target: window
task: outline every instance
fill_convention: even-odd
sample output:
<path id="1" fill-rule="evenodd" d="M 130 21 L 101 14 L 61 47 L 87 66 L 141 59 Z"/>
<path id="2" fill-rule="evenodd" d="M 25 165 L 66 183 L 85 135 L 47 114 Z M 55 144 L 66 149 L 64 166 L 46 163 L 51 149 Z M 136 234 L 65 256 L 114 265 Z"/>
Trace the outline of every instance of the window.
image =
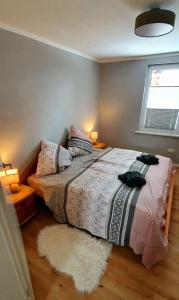
<path id="1" fill-rule="evenodd" d="M 144 96 L 140 119 L 139 130 L 145 133 L 152 133 L 168 135 L 179 135 L 179 64 L 168 64 L 166 65 L 154 65 L 148 67 L 147 76 L 145 86 Z"/>

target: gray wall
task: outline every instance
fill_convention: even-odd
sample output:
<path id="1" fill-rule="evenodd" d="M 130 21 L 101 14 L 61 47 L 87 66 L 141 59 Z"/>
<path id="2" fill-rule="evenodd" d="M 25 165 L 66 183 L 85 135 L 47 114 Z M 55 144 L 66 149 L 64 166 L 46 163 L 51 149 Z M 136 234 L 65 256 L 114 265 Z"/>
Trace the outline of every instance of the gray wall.
<path id="1" fill-rule="evenodd" d="M 87 59 L 41 43 L 33 40 L 4 30 L 0 30 L 0 151 L 3 161 L 11 162 L 22 171 L 27 164 L 32 158 L 36 151 L 41 139 L 47 139 L 53 142 L 59 142 L 63 140 L 65 130 L 72 124 L 79 126 L 86 131 L 97 127 L 97 104 L 99 95 L 100 81 L 100 65 Z"/>
<path id="2" fill-rule="evenodd" d="M 179 61 L 179 57 L 164 58 L 158 59 L 133 61 L 114 63 L 98 64 L 87 59 L 41 43 L 4 30 L 0 30 L 0 151 L 3 161 L 11 163 L 22 171 L 35 154 L 39 146 L 41 139 L 47 139 L 53 142 L 63 142 L 66 131 L 72 123 L 86 131 L 99 128 L 100 139 L 114 146 L 123 147 L 161 153 L 168 156 L 167 149 L 174 148 L 178 151 L 171 157 L 179 164 L 179 152 L 178 148 L 179 142 L 178 138 L 173 138 L 135 134 L 138 125 L 143 94 L 145 76 L 147 64 Z"/>
<path id="3" fill-rule="evenodd" d="M 101 97 L 99 105 L 99 123 L 100 139 L 113 146 L 134 149 L 138 149 L 151 152 L 158 153 L 168 156 L 167 148 L 175 148 L 177 153 L 170 155 L 176 163 L 179 163 L 179 139 L 170 137 L 155 136 L 149 135 L 135 134 L 134 131 L 138 129 L 138 126 L 143 95 L 146 70 L 149 64 L 167 63 L 174 62 L 179 62 L 179 56 L 174 57 L 170 57 L 150 59 L 102 64 L 102 86 Z"/>

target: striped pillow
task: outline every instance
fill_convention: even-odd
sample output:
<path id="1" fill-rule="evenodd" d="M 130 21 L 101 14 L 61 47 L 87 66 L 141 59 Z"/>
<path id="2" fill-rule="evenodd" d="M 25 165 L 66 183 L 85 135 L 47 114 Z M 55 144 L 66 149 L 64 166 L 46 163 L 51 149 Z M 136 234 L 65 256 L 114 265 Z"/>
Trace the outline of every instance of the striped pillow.
<path id="1" fill-rule="evenodd" d="M 92 153 L 93 150 L 92 145 L 92 141 L 82 132 L 80 130 L 73 127 L 71 127 L 70 130 L 69 135 L 70 137 L 68 143 L 68 149 L 73 157 L 78 156 L 86 155 Z"/>

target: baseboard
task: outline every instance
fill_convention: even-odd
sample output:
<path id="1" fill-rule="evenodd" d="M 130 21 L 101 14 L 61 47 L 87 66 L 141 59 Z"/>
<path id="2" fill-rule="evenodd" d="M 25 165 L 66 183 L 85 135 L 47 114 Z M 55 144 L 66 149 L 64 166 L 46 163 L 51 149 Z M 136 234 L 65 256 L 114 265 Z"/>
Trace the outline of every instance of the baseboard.
<path id="1" fill-rule="evenodd" d="M 179 168 L 179 164 L 175 164 L 173 165 L 177 168 Z"/>

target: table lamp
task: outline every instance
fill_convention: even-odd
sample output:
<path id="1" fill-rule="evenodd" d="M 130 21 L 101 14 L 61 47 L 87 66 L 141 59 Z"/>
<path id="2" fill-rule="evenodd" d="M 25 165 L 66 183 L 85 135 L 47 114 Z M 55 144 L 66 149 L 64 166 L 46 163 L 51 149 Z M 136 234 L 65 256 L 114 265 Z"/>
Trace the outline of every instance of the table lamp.
<path id="1" fill-rule="evenodd" d="M 98 136 L 98 132 L 96 131 L 92 131 L 90 135 L 90 137 L 93 143 L 93 145 L 96 145 L 97 143 Z"/>
<path id="2" fill-rule="evenodd" d="M 0 171 L 0 179 L 2 183 L 2 185 L 6 186 L 10 186 L 10 189 L 12 193 L 20 192 L 19 191 L 19 178 L 18 169 L 8 169 L 6 170 L 7 169 Z"/>

